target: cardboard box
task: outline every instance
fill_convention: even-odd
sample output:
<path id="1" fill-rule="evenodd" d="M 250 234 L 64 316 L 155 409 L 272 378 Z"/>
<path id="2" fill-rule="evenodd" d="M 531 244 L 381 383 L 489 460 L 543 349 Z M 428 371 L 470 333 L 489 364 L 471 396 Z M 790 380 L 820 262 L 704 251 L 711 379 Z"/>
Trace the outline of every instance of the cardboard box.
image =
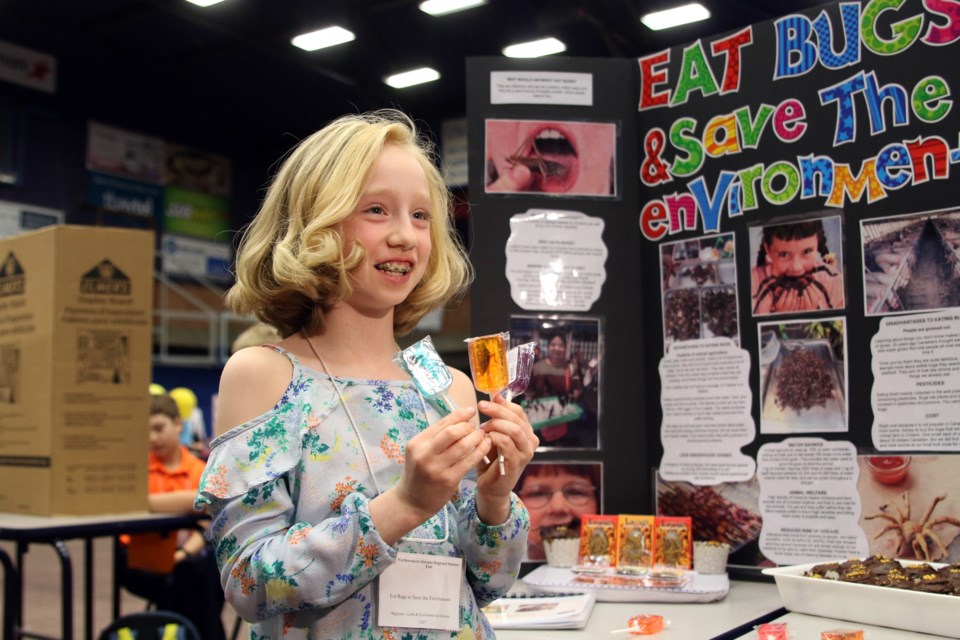
<path id="1" fill-rule="evenodd" d="M 147 510 L 148 387 L 151 377 L 154 235 L 150 231 L 63 225 L 0 239 L 0 511 L 47 515 L 83 515 Z"/>

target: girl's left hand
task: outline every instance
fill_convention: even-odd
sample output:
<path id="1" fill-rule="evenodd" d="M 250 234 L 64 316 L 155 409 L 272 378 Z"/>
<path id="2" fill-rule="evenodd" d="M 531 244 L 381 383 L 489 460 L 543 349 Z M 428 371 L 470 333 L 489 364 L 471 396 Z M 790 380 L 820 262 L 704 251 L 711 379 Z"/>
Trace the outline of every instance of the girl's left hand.
<path id="1" fill-rule="evenodd" d="M 479 495 L 491 500 L 508 498 L 526 465 L 532 458 L 539 442 L 523 410 L 519 405 L 508 401 L 498 394 L 494 394 L 493 400 L 483 400 L 478 403 L 480 413 L 491 418 L 480 426 L 490 437 L 493 447 L 488 455 L 492 462 L 488 465 L 479 467 L 477 491 Z M 499 455 L 504 457 L 504 475 L 500 473 Z"/>

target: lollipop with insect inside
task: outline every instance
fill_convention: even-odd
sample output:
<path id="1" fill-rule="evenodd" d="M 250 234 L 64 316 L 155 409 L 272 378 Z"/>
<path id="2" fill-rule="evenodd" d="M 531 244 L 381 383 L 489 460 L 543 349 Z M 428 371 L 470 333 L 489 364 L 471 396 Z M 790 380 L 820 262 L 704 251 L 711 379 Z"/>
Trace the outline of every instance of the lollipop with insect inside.
<path id="1" fill-rule="evenodd" d="M 494 395 L 499 393 L 508 387 L 510 381 L 506 350 L 506 342 L 509 337 L 507 332 L 470 338 L 466 339 L 472 378 L 476 389 L 483 393 L 487 393 L 492 400 Z M 505 457 L 501 454 L 498 458 L 500 475 L 505 475 Z"/>

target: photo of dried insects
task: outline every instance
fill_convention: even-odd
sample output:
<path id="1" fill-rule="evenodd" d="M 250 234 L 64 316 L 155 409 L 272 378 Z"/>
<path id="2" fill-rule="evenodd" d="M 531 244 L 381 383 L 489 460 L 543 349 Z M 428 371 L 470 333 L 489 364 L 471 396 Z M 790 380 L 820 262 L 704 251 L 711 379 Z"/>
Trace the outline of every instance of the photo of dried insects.
<path id="1" fill-rule="evenodd" d="M 761 433 L 841 432 L 847 430 L 845 336 L 843 318 L 775 323 L 761 323 L 758 327 L 760 345 L 759 372 L 761 403 Z"/>
<path id="2" fill-rule="evenodd" d="M 665 348 L 677 341 L 722 337 L 730 338 L 739 345 L 739 321 L 737 294 L 734 234 L 728 233 L 663 244 L 660 249 L 664 337 Z"/>
<path id="3" fill-rule="evenodd" d="M 691 516 L 693 525 L 693 540 L 698 541 L 724 542 L 730 546 L 731 552 L 735 552 L 747 544 L 757 540 L 762 526 L 762 520 L 759 514 L 759 486 L 755 480 L 747 483 L 727 483 L 711 486 L 697 486 L 685 482 L 665 481 L 657 477 L 657 514 L 665 516 Z"/>

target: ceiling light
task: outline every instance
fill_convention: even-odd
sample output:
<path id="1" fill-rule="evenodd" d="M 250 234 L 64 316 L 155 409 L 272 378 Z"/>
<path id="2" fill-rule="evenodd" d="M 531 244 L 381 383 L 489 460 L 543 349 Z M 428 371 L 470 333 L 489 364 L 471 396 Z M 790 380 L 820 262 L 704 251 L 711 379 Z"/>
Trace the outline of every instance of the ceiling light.
<path id="1" fill-rule="evenodd" d="M 665 10 L 651 13 L 645 15 L 641 18 L 641 22 L 650 29 L 656 31 L 703 20 L 709 18 L 711 14 L 704 6 L 698 3 L 692 3 Z"/>
<path id="2" fill-rule="evenodd" d="M 385 83 L 394 88 L 404 88 L 428 82 L 434 81 L 440 78 L 440 74 L 434 69 L 426 67 L 416 69 L 388 76 L 384 80 Z"/>
<path id="3" fill-rule="evenodd" d="M 533 58 L 560 53 L 566 50 L 565 44 L 556 38 L 549 37 L 544 39 L 511 45 L 504 48 L 502 52 L 505 56 L 513 58 Z"/>
<path id="4" fill-rule="evenodd" d="M 420 10 L 434 16 L 439 16 L 448 14 L 487 4 L 487 0 L 426 0 L 419 5 Z"/>
<path id="5" fill-rule="evenodd" d="M 224 0 L 186 0 L 189 2 L 198 6 L 203 7 L 208 7 L 219 3 Z"/>
<path id="6" fill-rule="evenodd" d="M 332 26 L 326 28 L 302 34 L 295 37 L 290 41 L 293 45 L 298 47 L 307 51 L 312 51 L 352 41 L 355 39 L 355 35 L 350 31 L 338 26 Z"/>

